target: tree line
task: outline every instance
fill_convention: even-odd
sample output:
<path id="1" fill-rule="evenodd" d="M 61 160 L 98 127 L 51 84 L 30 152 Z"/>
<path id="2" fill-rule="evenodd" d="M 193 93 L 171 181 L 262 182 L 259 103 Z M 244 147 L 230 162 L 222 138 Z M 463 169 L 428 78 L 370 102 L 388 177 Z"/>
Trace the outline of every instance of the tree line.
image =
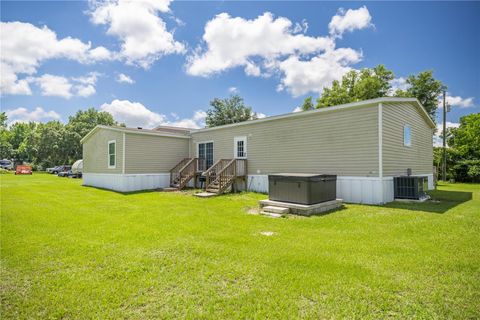
<path id="1" fill-rule="evenodd" d="M 404 84 L 406 88 L 393 90 L 391 83 L 395 77 L 393 71 L 389 70 L 383 65 L 379 65 L 373 68 L 365 68 L 361 70 L 352 70 L 344 75 L 340 81 L 334 80 L 330 87 L 325 87 L 314 105 L 311 96 L 306 98 L 300 108 L 303 111 L 321 108 L 388 96 L 417 98 L 424 107 L 434 122 L 438 103 L 438 99 L 441 93 L 448 88 L 440 81 L 434 78 L 431 70 L 421 72 L 416 75 L 411 75 L 406 78 Z"/>
<path id="2" fill-rule="evenodd" d="M 447 179 L 452 179 L 456 181 L 467 182 L 480 182 L 480 113 L 475 113 L 460 118 L 459 128 L 451 128 L 447 129 L 446 139 L 448 144 L 446 151 L 447 159 Z M 443 153 L 443 148 L 437 147 L 434 150 L 434 164 L 438 169 L 438 179 L 440 176 Z"/>
<path id="3" fill-rule="evenodd" d="M 32 165 L 36 169 L 44 169 L 55 165 L 70 164 L 77 160 L 82 158 L 82 147 L 80 141 L 85 135 L 97 125 L 105 125 L 109 126 L 118 125 L 123 125 L 116 122 L 110 113 L 98 111 L 92 107 L 84 111 L 80 110 L 74 116 L 70 116 L 68 121 L 65 125 L 59 121 L 51 121 L 44 123 L 28 122 L 30 123 L 16 122 L 7 127 L 7 117 L 4 112 L 0 113 L 0 159 L 13 159 L 15 163 L 27 163 Z"/>

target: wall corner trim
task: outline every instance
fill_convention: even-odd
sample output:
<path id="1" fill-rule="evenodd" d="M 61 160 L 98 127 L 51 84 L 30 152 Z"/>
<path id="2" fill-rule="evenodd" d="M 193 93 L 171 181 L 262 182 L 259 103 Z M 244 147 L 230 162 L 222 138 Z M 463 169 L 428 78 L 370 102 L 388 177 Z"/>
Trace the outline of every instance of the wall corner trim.
<path id="1" fill-rule="evenodd" d="M 123 132 L 123 136 L 122 151 L 122 174 L 125 174 L 125 167 L 126 152 L 125 148 L 126 144 L 126 136 L 125 132 Z"/>
<path id="2" fill-rule="evenodd" d="M 378 151 L 379 171 L 379 178 L 383 178 L 383 107 L 382 103 L 379 103 L 378 106 Z"/>

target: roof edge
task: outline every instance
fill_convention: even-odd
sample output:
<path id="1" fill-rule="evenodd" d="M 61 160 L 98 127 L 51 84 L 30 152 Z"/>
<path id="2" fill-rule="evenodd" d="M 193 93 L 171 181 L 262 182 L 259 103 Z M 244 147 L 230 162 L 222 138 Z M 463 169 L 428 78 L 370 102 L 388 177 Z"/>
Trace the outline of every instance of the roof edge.
<path id="1" fill-rule="evenodd" d="M 382 97 L 378 98 L 366 100 L 339 105 L 328 107 L 312 110 L 293 113 L 294 112 L 278 115 L 272 116 L 260 119 L 246 121 L 237 123 L 213 127 L 209 128 L 197 129 L 192 130 L 191 133 L 204 132 L 226 128 L 257 123 L 282 119 L 287 118 L 291 118 L 307 116 L 313 114 L 324 112 L 330 112 L 343 109 L 350 108 L 365 106 L 379 103 L 398 102 L 414 102 L 421 110 L 423 114 L 427 117 L 426 119 L 429 125 L 435 128 L 435 124 L 419 101 L 415 98 L 391 97 Z"/>
<path id="2" fill-rule="evenodd" d="M 82 144 L 96 132 L 101 129 L 109 130 L 114 131 L 134 134 L 151 135 L 155 136 L 168 137 L 179 138 L 190 139 L 190 135 L 183 135 L 169 134 L 164 132 L 146 131 L 133 131 L 128 128 L 119 127 L 113 126 L 97 125 L 88 133 L 83 137 L 80 141 Z"/>

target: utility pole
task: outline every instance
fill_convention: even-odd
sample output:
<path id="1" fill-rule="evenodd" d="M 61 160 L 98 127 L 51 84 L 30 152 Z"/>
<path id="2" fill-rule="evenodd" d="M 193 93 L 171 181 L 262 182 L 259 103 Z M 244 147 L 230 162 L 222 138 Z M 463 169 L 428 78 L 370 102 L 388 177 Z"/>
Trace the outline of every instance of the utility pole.
<path id="1" fill-rule="evenodd" d="M 446 99 L 446 92 L 447 91 L 443 90 L 443 149 L 442 178 L 443 181 L 446 182 L 446 116 L 447 112 Z"/>

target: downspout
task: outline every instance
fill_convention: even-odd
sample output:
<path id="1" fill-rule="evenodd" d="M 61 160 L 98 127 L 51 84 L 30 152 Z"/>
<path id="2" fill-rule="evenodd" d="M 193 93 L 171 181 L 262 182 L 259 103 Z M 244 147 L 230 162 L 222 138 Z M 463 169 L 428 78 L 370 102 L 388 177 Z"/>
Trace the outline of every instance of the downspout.
<path id="1" fill-rule="evenodd" d="M 379 170 L 378 173 L 380 180 L 381 186 L 380 190 L 380 194 L 381 202 L 384 203 L 384 192 L 383 187 L 384 189 L 383 174 L 383 107 L 382 103 L 379 103 L 378 106 L 378 159 L 379 161 L 378 166 Z"/>
<path id="2" fill-rule="evenodd" d="M 125 174 L 125 158 L 126 158 L 125 156 L 126 152 L 125 148 L 126 142 L 125 143 L 126 137 L 125 132 L 123 132 L 123 142 L 122 153 L 123 151 L 122 158 L 122 174 Z"/>

